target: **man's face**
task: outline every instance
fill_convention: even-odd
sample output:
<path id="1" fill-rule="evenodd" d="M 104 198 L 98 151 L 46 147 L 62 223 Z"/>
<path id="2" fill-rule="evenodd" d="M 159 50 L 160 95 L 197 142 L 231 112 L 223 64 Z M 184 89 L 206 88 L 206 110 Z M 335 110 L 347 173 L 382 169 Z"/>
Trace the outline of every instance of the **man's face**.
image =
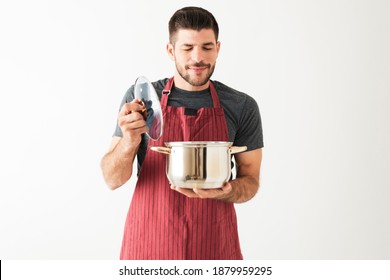
<path id="1" fill-rule="evenodd" d="M 167 45 L 168 54 L 175 63 L 178 75 L 175 75 L 175 82 L 178 87 L 191 90 L 200 90 L 208 86 L 208 82 L 214 70 L 220 46 L 220 43 L 216 41 L 214 33 L 212 29 L 203 29 L 199 31 L 188 29 L 180 29 L 175 36 L 175 41 Z"/>

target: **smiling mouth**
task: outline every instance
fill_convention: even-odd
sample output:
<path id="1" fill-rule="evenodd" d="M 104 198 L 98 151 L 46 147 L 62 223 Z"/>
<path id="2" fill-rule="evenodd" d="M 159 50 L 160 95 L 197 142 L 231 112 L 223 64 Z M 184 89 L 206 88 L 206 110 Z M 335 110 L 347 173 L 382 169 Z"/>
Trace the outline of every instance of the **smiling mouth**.
<path id="1" fill-rule="evenodd" d="M 202 71 L 208 68 L 206 67 L 191 67 L 189 69 L 194 71 L 198 71 L 196 72 L 201 71 Z"/>
<path id="2" fill-rule="evenodd" d="M 211 67 L 208 65 L 192 65 L 187 67 L 187 70 L 190 70 L 196 73 L 200 73 L 209 68 Z"/>
<path id="3" fill-rule="evenodd" d="M 197 72 L 202 72 L 202 71 L 207 69 L 210 68 L 210 65 L 206 65 L 202 64 L 201 65 L 197 64 L 199 65 L 192 65 L 185 67 L 188 69 L 186 70 L 191 70 Z"/>

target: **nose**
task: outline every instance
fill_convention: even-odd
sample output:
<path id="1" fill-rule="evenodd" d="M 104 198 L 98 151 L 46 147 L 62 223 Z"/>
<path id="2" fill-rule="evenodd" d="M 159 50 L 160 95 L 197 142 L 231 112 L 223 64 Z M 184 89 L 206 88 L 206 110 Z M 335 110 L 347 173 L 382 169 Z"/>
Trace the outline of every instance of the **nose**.
<path id="1" fill-rule="evenodd" d="M 191 59 L 196 63 L 198 63 L 202 61 L 203 59 L 203 53 L 201 49 L 197 47 L 196 47 L 194 48 L 193 49 L 191 55 Z"/>

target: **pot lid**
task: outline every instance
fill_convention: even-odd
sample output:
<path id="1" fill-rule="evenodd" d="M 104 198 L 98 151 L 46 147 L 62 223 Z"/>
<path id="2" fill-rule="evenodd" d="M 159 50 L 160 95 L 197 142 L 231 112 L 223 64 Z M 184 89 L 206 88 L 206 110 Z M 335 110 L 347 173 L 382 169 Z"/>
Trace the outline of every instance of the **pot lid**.
<path id="1" fill-rule="evenodd" d="M 148 131 L 147 134 L 152 140 L 157 140 L 161 137 L 163 130 L 163 117 L 159 99 L 157 94 L 153 86 L 149 80 L 145 76 L 141 76 L 136 79 L 134 90 L 134 96 L 142 101 L 145 105 L 147 116 L 146 122 L 149 129 L 149 133 Z"/>

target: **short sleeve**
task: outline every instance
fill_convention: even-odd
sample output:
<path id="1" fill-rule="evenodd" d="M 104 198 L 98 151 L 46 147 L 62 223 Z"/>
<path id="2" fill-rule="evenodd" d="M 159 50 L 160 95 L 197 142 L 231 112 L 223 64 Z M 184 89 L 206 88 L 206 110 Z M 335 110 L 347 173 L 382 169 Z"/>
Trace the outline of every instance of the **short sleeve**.
<path id="1" fill-rule="evenodd" d="M 247 146 L 248 151 L 264 147 L 263 136 L 262 122 L 260 112 L 257 102 L 250 96 L 246 96 L 245 103 L 241 115 L 240 115 L 238 128 L 234 142 L 234 145 L 239 146 Z"/>

